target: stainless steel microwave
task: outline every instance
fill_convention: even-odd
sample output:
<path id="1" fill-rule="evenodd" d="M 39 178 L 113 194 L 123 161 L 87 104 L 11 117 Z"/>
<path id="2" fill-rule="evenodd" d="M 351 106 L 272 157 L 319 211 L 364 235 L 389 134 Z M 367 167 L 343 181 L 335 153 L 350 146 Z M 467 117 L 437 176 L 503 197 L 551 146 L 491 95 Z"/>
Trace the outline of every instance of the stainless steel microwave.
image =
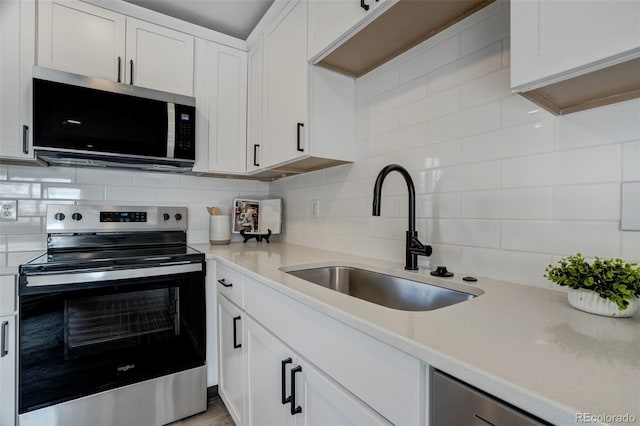
<path id="1" fill-rule="evenodd" d="M 33 145 L 37 158 L 51 165 L 110 167 L 146 169 L 164 171 L 187 171 L 192 168 L 195 158 L 195 98 L 39 67 L 33 67 Z"/>

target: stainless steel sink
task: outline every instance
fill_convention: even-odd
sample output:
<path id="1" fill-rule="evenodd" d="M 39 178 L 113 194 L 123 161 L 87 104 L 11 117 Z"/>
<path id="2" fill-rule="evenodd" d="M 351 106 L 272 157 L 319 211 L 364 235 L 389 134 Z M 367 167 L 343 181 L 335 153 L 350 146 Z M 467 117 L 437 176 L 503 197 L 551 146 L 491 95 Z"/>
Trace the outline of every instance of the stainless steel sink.
<path id="1" fill-rule="evenodd" d="M 395 309 L 409 311 L 427 311 L 441 308 L 469 300 L 477 296 L 474 294 L 468 293 L 395 276 L 349 266 L 325 266 L 300 269 L 281 268 L 283 271 L 312 283 L 364 300 L 380 305 Z"/>

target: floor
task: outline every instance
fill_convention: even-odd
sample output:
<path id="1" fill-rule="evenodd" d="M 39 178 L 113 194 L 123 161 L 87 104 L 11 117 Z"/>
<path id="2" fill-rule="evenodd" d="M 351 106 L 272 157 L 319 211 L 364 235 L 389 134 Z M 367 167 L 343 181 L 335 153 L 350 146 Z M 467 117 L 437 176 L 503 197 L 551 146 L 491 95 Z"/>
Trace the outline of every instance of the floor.
<path id="1" fill-rule="evenodd" d="M 207 411 L 170 424 L 169 426 L 236 426 L 232 419 L 223 403 L 217 394 L 209 397 Z"/>

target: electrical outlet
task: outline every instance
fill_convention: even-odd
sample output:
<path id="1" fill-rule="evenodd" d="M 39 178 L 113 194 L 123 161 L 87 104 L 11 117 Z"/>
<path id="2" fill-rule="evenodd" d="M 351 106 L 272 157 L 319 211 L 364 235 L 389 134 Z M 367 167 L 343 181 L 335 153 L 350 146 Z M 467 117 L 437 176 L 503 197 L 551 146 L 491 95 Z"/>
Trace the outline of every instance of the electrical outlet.
<path id="1" fill-rule="evenodd" d="M 319 219 L 320 215 L 320 208 L 321 210 L 320 204 L 320 200 L 318 199 L 313 199 L 312 202 L 312 218 L 315 219 Z"/>
<path id="2" fill-rule="evenodd" d="M 17 200 L 0 200 L 0 220 L 5 221 L 17 221 Z"/>

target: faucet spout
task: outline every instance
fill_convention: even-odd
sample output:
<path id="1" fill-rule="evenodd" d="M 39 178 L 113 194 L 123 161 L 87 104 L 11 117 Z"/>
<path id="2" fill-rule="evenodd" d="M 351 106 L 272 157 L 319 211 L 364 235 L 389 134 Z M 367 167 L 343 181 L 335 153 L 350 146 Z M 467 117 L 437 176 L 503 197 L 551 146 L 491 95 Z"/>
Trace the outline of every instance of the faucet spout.
<path id="1" fill-rule="evenodd" d="M 402 175 L 407 185 L 408 193 L 408 230 L 406 234 L 406 251 L 405 255 L 406 259 L 405 269 L 410 270 L 417 270 L 417 255 L 431 256 L 432 250 L 431 246 L 425 246 L 417 239 L 417 231 L 415 231 L 415 189 L 413 181 L 408 171 L 403 167 L 397 164 L 391 164 L 384 167 L 379 173 L 374 184 L 373 197 L 373 203 L 372 216 L 380 216 L 382 186 L 387 175 L 392 171 L 396 171 Z"/>

